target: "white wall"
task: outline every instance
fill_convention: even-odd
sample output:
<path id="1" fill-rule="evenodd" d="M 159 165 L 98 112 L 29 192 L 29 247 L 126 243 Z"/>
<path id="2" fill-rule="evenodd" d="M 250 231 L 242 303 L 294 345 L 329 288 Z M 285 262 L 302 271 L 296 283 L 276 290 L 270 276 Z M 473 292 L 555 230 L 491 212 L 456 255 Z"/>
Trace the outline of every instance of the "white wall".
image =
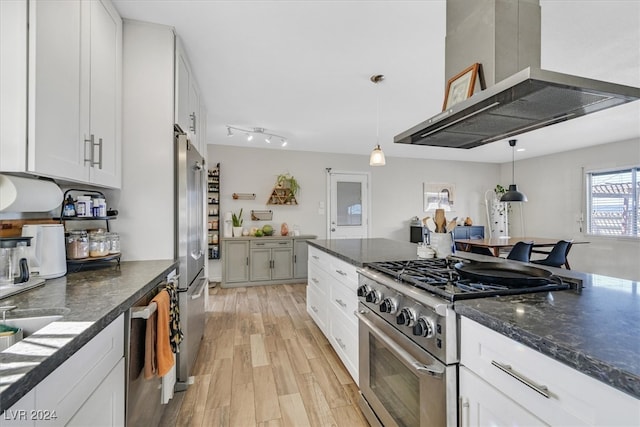
<path id="1" fill-rule="evenodd" d="M 576 270 L 636 280 L 640 280 L 640 240 L 631 238 L 600 237 L 588 236 L 582 232 L 577 217 L 582 214 L 586 217 L 586 207 L 584 181 L 584 171 L 640 165 L 640 140 L 632 140 L 602 145 L 519 161 L 515 164 L 515 175 L 519 190 L 526 194 L 529 202 L 513 208 L 511 235 L 518 236 L 525 235 L 555 238 L 569 238 L 577 240 L 588 240 L 590 244 L 573 246 L 570 253 L 571 267 Z M 502 185 L 509 184 L 511 179 L 511 162 L 501 166 Z M 519 208 L 523 208 L 525 232 L 520 229 Z"/>
<path id="2" fill-rule="evenodd" d="M 351 155 L 248 148 L 216 145 L 208 145 L 208 157 L 210 164 L 221 163 L 221 213 L 231 211 L 236 213 L 243 207 L 244 227 L 258 226 L 264 223 L 250 221 L 250 209 L 269 209 L 273 211 L 273 224 L 278 232 L 281 222 L 287 222 L 291 230 L 296 223 L 303 234 L 315 234 L 321 239 L 326 238 L 326 214 L 319 214 L 319 203 L 326 203 L 326 168 L 331 168 L 335 171 L 371 172 L 372 217 L 371 237 L 379 237 L 409 241 L 409 219 L 414 216 L 424 218 L 422 188 L 423 182 L 451 183 L 456 185 L 455 206 L 457 211 L 447 214 L 448 219 L 458 216 L 470 216 L 476 224 L 486 224 L 483 197 L 486 190 L 495 186 L 499 175 L 499 165 L 463 162 L 422 160 L 399 158 L 387 158 L 387 165 L 383 167 L 369 167 L 367 155 Z M 291 173 L 301 185 L 297 206 L 281 206 L 265 205 L 278 175 L 287 172 Z M 257 193 L 255 201 L 231 199 L 233 193 Z"/>

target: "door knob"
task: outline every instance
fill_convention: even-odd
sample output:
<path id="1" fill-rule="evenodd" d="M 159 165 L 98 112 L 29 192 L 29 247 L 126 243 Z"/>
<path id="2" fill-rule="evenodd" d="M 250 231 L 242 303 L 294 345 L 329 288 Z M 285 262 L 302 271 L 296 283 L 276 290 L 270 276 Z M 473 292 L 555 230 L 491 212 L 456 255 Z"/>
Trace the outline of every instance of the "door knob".
<path id="1" fill-rule="evenodd" d="M 335 232 L 337 230 L 335 228 L 331 228 L 331 232 Z"/>

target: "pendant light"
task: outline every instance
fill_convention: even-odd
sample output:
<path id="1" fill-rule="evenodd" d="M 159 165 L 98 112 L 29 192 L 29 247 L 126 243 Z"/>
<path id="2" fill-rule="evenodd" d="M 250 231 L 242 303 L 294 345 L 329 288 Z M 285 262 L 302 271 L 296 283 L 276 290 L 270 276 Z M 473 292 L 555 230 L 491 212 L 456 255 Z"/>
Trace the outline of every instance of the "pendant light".
<path id="1" fill-rule="evenodd" d="M 386 165 L 385 156 L 379 144 L 379 92 L 377 95 L 377 106 L 376 129 L 376 145 L 371 153 L 370 158 L 370 166 L 381 166 Z M 376 85 L 384 79 L 384 75 L 374 75 L 369 78 Z"/>
<path id="2" fill-rule="evenodd" d="M 527 202 L 527 198 L 526 195 L 518 191 L 515 182 L 514 172 L 515 170 L 515 148 L 517 140 L 513 139 L 509 140 L 509 144 L 512 148 L 512 184 L 510 184 L 507 192 L 501 197 L 500 202 Z"/>

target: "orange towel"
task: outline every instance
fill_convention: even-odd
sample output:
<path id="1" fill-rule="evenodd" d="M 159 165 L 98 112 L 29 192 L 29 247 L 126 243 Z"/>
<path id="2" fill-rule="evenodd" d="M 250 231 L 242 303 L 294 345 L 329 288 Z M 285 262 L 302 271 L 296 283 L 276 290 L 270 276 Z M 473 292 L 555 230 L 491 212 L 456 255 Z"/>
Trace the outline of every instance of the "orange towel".
<path id="1" fill-rule="evenodd" d="M 170 343 L 169 320 L 169 310 L 170 298 L 167 290 L 162 290 L 151 300 L 157 304 L 157 310 L 147 321 L 147 329 L 145 339 L 145 360 L 144 375 L 146 379 L 152 378 L 155 374 L 161 377 L 167 374 L 171 369 L 174 364 L 174 358 Z"/>

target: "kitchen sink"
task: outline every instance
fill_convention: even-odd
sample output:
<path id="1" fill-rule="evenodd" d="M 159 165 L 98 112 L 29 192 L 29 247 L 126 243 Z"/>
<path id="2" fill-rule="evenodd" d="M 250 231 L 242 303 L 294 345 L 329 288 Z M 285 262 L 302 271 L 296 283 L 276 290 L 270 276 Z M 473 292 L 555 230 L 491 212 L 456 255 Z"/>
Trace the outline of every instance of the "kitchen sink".
<path id="1" fill-rule="evenodd" d="M 23 333 L 23 338 L 29 336 L 52 322 L 62 319 L 64 315 L 70 312 L 70 309 L 63 307 L 57 308 L 35 309 L 17 309 L 7 312 L 6 318 L 3 322 L 4 324 L 22 329 Z"/>

